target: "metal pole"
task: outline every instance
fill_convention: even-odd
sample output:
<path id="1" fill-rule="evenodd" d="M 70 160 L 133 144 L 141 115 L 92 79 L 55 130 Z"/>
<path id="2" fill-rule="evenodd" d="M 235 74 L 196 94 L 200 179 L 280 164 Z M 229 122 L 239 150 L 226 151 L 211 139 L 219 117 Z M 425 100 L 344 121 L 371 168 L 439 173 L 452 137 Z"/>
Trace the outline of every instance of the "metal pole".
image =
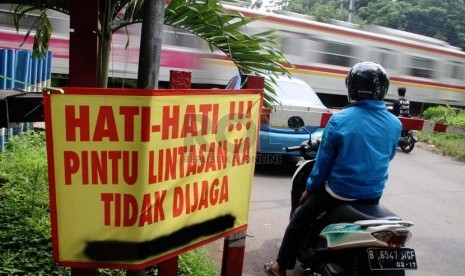
<path id="1" fill-rule="evenodd" d="M 349 7 L 349 17 L 348 21 L 351 23 L 353 22 L 353 18 L 355 11 L 354 4 L 354 0 L 350 0 Z"/>

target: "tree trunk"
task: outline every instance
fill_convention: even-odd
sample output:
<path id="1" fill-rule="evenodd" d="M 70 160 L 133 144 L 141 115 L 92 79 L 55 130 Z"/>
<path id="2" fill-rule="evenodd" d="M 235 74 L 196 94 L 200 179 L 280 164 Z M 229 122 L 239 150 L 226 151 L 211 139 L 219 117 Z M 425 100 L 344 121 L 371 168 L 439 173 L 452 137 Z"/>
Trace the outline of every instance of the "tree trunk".
<path id="1" fill-rule="evenodd" d="M 101 3 L 104 3 L 104 7 L 101 7 L 100 11 L 100 18 L 101 32 L 99 36 L 98 51 L 97 76 L 97 87 L 102 87 L 106 88 L 108 84 L 108 77 L 110 57 L 111 46 L 112 38 L 112 30 L 111 26 L 112 22 L 112 10 L 111 1 L 101 1 Z"/>
<path id="2" fill-rule="evenodd" d="M 111 33 L 109 38 L 104 39 L 106 38 L 99 37 L 98 59 L 97 70 L 97 87 L 102 87 L 106 88 L 108 84 L 109 61 L 110 57 L 111 45 Z"/>
<path id="3" fill-rule="evenodd" d="M 161 55 L 162 34 L 164 18 L 165 0 L 154 0 L 152 1 L 144 1 L 144 11 L 141 34 L 140 49 L 139 57 L 138 78 L 137 88 L 158 89 L 159 72 Z M 127 276 L 138 275 L 145 275 L 144 270 L 133 271 L 127 271 Z"/>
<path id="4" fill-rule="evenodd" d="M 158 89 L 158 85 L 160 69 L 161 54 L 162 38 L 162 34 L 164 22 L 165 0 L 155 0 L 151 1 L 144 1 L 144 11 L 141 35 L 138 76 L 138 88 Z"/>

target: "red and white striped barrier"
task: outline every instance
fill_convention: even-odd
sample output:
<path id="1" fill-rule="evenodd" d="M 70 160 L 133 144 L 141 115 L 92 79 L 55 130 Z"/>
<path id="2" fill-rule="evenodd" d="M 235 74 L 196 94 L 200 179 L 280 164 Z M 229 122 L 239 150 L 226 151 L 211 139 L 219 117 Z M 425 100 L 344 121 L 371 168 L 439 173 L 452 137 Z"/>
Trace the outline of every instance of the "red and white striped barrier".
<path id="1" fill-rule="evenodd" d="M 403 129 L 423 131 L 430 131 L 441 132 L 460 135 L 465 135 L 465 129 L 450 126 L 432 121 L 425 120 L 417 118 L 407 118 L 401 117 L 399 118 L 402 123 L 403 127 Z"/>
<path id="2" fill-rule="evenodd" d="M 272 126 L 287 126 L 287 120 L 292 116 L 297 116 L 301 117 L 304 121 L 306 125 L 325 127 L 329 119 L 333 113 L 328 112 L 314 111 L 303 111 L 282 109 L 278 109 L 271 112 L 270 121 Z M 441 132 L 460 135 L 465 135 L 465 129 L 449 126 L 444 124 L 431 121 L 425 120 L 418 118 L 411 118 L 401 117 L 399 118 L 403 125 L 403 129 L 407 130 L 428 131 Z"/>

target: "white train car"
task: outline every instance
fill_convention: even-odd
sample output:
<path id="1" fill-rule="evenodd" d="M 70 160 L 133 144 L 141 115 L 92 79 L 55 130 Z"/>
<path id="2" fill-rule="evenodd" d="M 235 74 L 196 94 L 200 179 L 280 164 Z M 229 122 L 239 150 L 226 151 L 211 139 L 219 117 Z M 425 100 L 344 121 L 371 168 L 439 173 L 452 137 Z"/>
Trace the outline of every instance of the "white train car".
<path id="1" fill-rule="evenodd" d="M 252 22 L 244 31 L 254 33 L 268 29 L 278 30 L 280 50 L 294 66 L 290 70 L 293 75 L 308 82 L 324 100 L 331 98 L 346 99 L 345 77 L 349 68 L 359 61 L 376 61 L 385 67 L 391 79 L 390 89 L 386 99 L 391 100 L 397 98 L 397 87 L 402 86 L 407 87 L 407 96 L 412 101 L 420 103 L 445 104 L 456 106 L 465 106 L 465 53 L 458 49 L 438 40 L 385 28 L 375 27 L 365 30 L 350 24 L 341 25 L 320 23 L 301 15 L 277 14 L 256 11 L 238 7 L 224 5 L 228 9 L 240 12 L 246 16 L 261 16 L 260 20 Z M 200 85 L 217 86 L 225 85 L 231 77 L 238 73 L 235 65 L 221 52 L 211 53 L 205 42 L 193 34 L 165 26 L 164 31 L 161 65 L 160 81 L 168 81 L 170 70 L 191 70 L 193 83 Z M 130 26 L 129 36 L 123 31 L 116 33 L 113 37 L 109 77 L 113 77 L 133 79 L 137 78 L 140 36 L 140 24 Z M 53 73 L 68 74 L 69 19 L 65 16 L 57 13 L 51 16 L 55 34 L 50 43 L 50 48 L 53 53 Z M 8 17 L 9 5 L 0 5 L 0 39 L 2 48 L 18 48 L 24 37 L 24 32 L 16 33 Z M 30 49 L 32 42 L 32 37 L 24 44 L 23 48 Z"/>
<path id="2" fill-rule="evenodd" d="M 348 69 L 358 62 L 363 61 L 375 61 L 381 64 L 387 71 L 391 79 L 391 83 L 387 99 L 397 99 L 397 87 L 402 86 L 407 88 L 407 97 L 412 101 L 465 106 L 465 53 L 453 47 L 442 41 L 422 36 L 381 27 L 371 27 L 368 31 L 360 29 L 355 25 L 345 23 L 346 26 L 320 23 L 296 14 L 290 15 L 281 15 L 260 13 L 264 16 L 260 21 L 251 24 L 250 28 L 273 28 L 279 31 L 281 51 L 295 67 L 291 72 L 296 76 L 307 81 L 317 92 L 329 95 L 346 95 L 345 79 Z M 256 14 L 240 8 L 234 8 L 251 17 Z"/>

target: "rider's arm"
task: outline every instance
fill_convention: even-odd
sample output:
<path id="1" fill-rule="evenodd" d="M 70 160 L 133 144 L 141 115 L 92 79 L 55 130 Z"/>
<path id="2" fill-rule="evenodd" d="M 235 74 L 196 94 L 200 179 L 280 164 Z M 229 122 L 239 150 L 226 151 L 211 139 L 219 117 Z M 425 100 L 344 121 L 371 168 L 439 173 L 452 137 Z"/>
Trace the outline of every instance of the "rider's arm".
<path id="1" fill-rule="evenodd" d="M 392 139 L 397 139 L 397 142 L 400 137 L 402 132 L 402 124 L 401 122 L 397 117 L 396 124 L 392 124 L 396 129 L 395 134 L 397 135 Z M 397 143 L 393 143 L 391 150 L 390 160 L 392 160 L 394 157 L 396 153 L 398 144 Z"/>
<path id="2" fill-rule="evenodd" d="M 332 165 L 336 154 L 336 150 L 334 146 L 333 138 L 334 130 L 334 122 L 330 119 L 325 129 L 322 140 L 317 153 L 316 162 L 310 175 L 307 180 L 307 184 L 306 189 L 307 193 L 311 193 L 320 189 L 324 187 L 325 183 L 329 176 Z"/>
<path id="3" fill-rule="evenodd" d="M 400 104 L 399 100 L 395 100 L 393 104 L 393 113 L 395 116 L 399 116 L 400 114 Z"/>

